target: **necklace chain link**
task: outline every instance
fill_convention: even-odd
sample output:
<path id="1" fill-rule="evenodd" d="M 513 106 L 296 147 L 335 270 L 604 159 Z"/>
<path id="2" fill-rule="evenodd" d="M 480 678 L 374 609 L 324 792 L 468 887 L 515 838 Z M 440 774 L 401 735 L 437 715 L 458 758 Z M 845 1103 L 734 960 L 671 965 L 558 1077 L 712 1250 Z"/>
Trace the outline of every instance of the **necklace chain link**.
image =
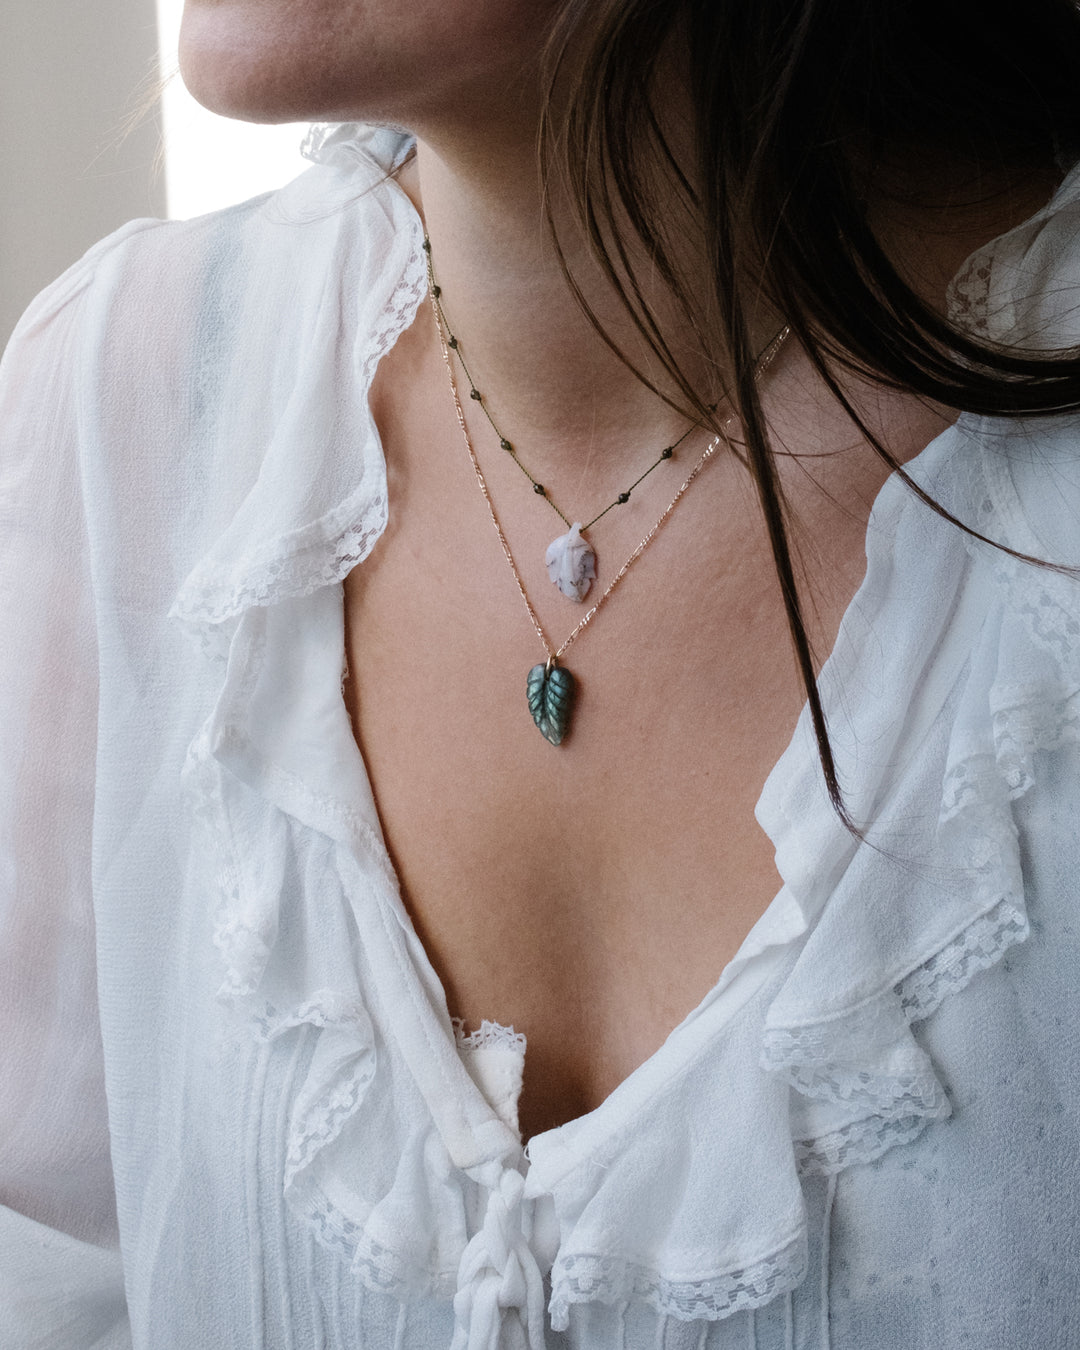
<path id="1" fill-rule="evenodd" d="M 448 375 L 457 418 L 469 458 L 503 552 L 537 635 L 547 654 L 549 665 L 554 665 L 590 623 L 661 529 L 687 490 L 723 441 L 727 443 L 726 430 L 735 419 L 735 413 L 730 414 L 656 522 L 634 549 L 599 597 L 560 646 L 556 650 L 552 647 L 527 592 L 498 516 L 469 433 L 453 367 L 449 337 L 430 268 L 430 246 L 425 239 L 429 263 L 429 292 L 443 359 Z M 755 378 L 760 379 L 777 355 L 790 331 L 786 325 L 768 345 L 758 362 Z"/>
<path id="2" fill-rule="evenodd" d="M 572 518 L 564 512 L 551 495 L 547 487 L 537 479 L 519 457 L 516 446 L 504 433 L 494 419 L 486 399 L 475 383 L 459 341 L 449 324 L 441 300 L 442 289 L 436 282 L 430 239 L 425 235 L 423 245 L 425 254 L 430 294 L 440 329 L 446 336 L 446 345 L 455 355 L 468 382 L 470 398 L 475 401 L 498 438 L 500 447 L 506 451 L 531 484 L 535 493 L 542 497 L 568 528 L 572 527 Z M 699 424 L 693 424 L 674 441 L 663 448 L 652 464 L 606 506 L 580 527 L 582 533 L 587 532 L 617 506 L 626 504 L 637 487 L 663 463 L 673 458 L 676 449 L 697 429 Z"/>

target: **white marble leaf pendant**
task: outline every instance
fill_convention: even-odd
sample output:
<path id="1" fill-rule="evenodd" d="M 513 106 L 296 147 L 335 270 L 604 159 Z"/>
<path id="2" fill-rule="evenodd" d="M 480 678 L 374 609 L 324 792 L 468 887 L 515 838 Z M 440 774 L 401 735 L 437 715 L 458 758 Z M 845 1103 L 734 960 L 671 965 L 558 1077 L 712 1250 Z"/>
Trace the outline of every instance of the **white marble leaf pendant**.
<path id="1" fill-rule="evenodd" d="M 568 532 L 553 541 L 548 547 L 545 557 L 549 578 L 562 594 L 577 602 L 583 601 L 596 575 L 596 559 L 594 551 L 581 533 L 581 523 L 574 523 Z"/>

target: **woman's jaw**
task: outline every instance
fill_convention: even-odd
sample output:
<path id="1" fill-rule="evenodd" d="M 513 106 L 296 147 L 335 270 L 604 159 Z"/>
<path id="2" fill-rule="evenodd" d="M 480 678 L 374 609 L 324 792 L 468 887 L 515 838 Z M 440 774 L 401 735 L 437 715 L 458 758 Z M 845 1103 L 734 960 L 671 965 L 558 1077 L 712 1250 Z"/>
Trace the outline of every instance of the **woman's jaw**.
<path id="1" fill-rule="evenodd" d="M 549 24 L 559 6 L 557 0 L 377 0 L 186 0 L 180 38 L 180 72 L 193 95 L 212 111 L 242 120 L 267 123 L 303 120 L 391 122 L 425 135 L 442 125 L 472 122 L 478 134 L 515 108 L 519 117 L 524 102 L 539 107 L 539 63 Z"/>

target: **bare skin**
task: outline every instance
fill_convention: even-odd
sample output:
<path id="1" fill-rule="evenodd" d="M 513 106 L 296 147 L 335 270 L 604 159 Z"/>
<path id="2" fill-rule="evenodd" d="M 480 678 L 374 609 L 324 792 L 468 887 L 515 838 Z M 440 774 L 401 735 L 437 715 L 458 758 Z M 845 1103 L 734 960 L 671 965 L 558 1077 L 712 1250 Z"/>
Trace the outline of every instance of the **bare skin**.
<path id="1" fill-rule="evenodd" d="M 450 1011 L 475 1027 L 485 1016 L 526 1032 L 529 1052 L 519 1118 L 526 1138 L 596 1107 L 704 997 L 780 887 L 771 844 L 752 814 L 766 777 L 791 737 L 803 700 L 752 483 L 733 455 L 710 464 L 617 595 L 566 657 L 581 684 L 573 735 L 556 750 L 541 740 L 524 707 L 524 676 L 542 653 L 498 545 L 456 423 L 428 306 L 380 367 L 372 401 L 385 444 L 397 513 L 374 555 L 345 584 L 351 681 L 345 691 L 410 913 L 445 985 Z M 776 446 L 790 449 L 781 474 L 796 515 L 816 651 L 824 658 L 861 578 L 869 509 L 888 472 L 792 349 L 769 371 L 764 394 Z M 575 439 L 568 403 L 500 399 L 507 426 L 563 503 L 604 506 L 669 436 L 661 404 L 626 419 L 604 402 L 600 375 L 587 393 L 564 361 L 578 346 L 566 336 L 551 359 L 543 348 L 533 357 L 554 387 L 563 379 L 581 400 Z M 532 599 L 548 634 L 559 643 L 582 613 L 549 586 L 542 567 L 544 548 L 561 527 L 497 448 L 491 429 L 466 401 L 470 430 Z M 704 444 L 700 434 L 624 508 L 596 528 L 601 590 L 666 505 Z M 898 256 L 907 249 L 925 290 L 937 298 L 968 251 L 1004 227 L 985 220 L 935 237 L 936 220 L 895 212 L 889 222 Z M 954 414 L 902 395 L 849 383 L 848 392 L 888 449 L 904 463 L 950 424 Z M 470 362 L 480 387 L 514 387 L 516 345 L 503 363 L 491 346 Z M 447 313 L 472 315 L 453 285 L 439 250 Z M 422 207 L 424 153 L 407 187 Z"/>
<path id="2" fill-rule="evenodd" d="M 528 1066 L 519 1114 L 526 1137 L 597 1106 L 707 993 L 780 886 L 769 842 L 752 815 L 765 778 L 790 738 L 803 699 L 749 477 L 731 455 L 709 465 L 624 585 L 566 656 L 581 685 L 572 737 L 555 750 L 534 729 L 524 703 L 525 673 L 542 654 L 495 537 L 457 428 L 426 309 L 380 368 L 374 403 L 387 453 L 396 512 L 373 557 L 346 580 L 350 680 L 346 695 L 410 913 L 447 990 L 450 1010 L 475 1026 L 485 1017 L 514 1026 L 528 1036 Z M 829 651 L 843 610 L 861 579 L 866 515 L 886 472 L 874 456 L 851 449 L 817 462 L 816 484 L 793 462 L 786 472 L 809 540 L 818 650 Z M 549 586 L 540 560 L 559 522 L 536 504 L 473 416 L 476 441 L 545 630 L 561 642 L 582 612 Z M 795 353 L 777 362 L 769 402 L 788 390 L 782 420 L 804 452 L 852 444 L 851 427 L 801 385 Z M 603 586 L 666 505 L 699 450 L 700 439 L 668 477 L 657 475 L 606 531 L 596 530 Z M 895 400 L 879 409 L 895 453 L 907 459 L 947 424 L 943 415 Z"/>
<path id="3" fill-rule="evenodd" d="M 543 654 L 497 543 L 457 428 L 430 310 L 425 306 L 380 366 L 371 398 L 390 478 L 391 522 L 372 557 L 345 582 L 349 709 L 408 909 L 445 987 L 450 1011 L 474 1026 L 487 1017 L 526 1032 L 529 1050 L 519 1119 L 527 1138 L 597 1106 L 706 994 L 779 887 L 771 845 L 752 816 L 763 782 L 790 738 L 803 700 L 751 483 L 731 454 L 711 463 L 637 567 L 566 658 L 581 684 L 573 735 L 557 750 L 540 738 L 524 706 L 525 673 Z M 214 106 L 261 121 L 309 116 L 390 118 L 417 131 L 420 154 L 403 182 L 433 237 L 444 301 L 479 381 L 530 465 L 563 504 L 582 515 L 606 505 L 686 424 L 612 357 L 577 311 L 542 228 L 533 149 L 539 93 L 527 76 L 535 64 L 537 6 L 482 0 L 433 6 L 434 33 L 395 30 L 403 11 L 356 0 L 189 0 L 187 70 L 196 92 Z M 816 649 L 824 657 L 863 574 L 867 514 L 886 473 L 792 347 L 783 353 L 766 379 L 765 401 L 797 520 Z M 973 248 L 1029 214 L 1051 190 L 1047 180 L 965 215 L 880 207 L 879 229 L 927 296 L 940 305 L 947 280 Z M 548 585 L 541 559 L 559 526 L 469 405 L 469 426 L 527 587 L 547 631 L 559 643 L 582 613 Z M 602 589 L 666 505 L 704 444 L 700 434 L 595 532 Z M 951 414 L 904 395 L 854 386 L 848 391 L 894 456 L 907 461 L 950 422 Z M 581 253 L 573 261 L 615 338 L 646 365 L 647 359 Z M 497 17 L 503 26 L 483 61 L 456 37 Z M 273 39 L 236 45 L 247 24 Z M 385 54 L 423 41 L 398 68 Z M 365 23 L 375 26 L 366 45 L 344 41 Z M 439 76 L 416 81 L 425 58 Z"/>

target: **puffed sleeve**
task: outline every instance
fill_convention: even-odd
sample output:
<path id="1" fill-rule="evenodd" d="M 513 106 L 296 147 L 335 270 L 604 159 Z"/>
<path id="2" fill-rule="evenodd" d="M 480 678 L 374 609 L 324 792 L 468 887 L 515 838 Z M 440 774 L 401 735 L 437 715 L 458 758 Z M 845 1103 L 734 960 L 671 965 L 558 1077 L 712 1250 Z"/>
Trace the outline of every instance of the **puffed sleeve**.
<path id="1" fill-rule="evenodd" d="M 93 273 L 92 257 L 66 275 L 37 300 L 19 325 L 0 366 L 0 1026 L 0 1339 L 7 1350 L 117 1350 L 130 1344 L 117 1232 L 95 977 L 95 944 L 90 865 L 94 798 L 97 650 L 79 460 L 79 375 L 86 293 Z"/>

